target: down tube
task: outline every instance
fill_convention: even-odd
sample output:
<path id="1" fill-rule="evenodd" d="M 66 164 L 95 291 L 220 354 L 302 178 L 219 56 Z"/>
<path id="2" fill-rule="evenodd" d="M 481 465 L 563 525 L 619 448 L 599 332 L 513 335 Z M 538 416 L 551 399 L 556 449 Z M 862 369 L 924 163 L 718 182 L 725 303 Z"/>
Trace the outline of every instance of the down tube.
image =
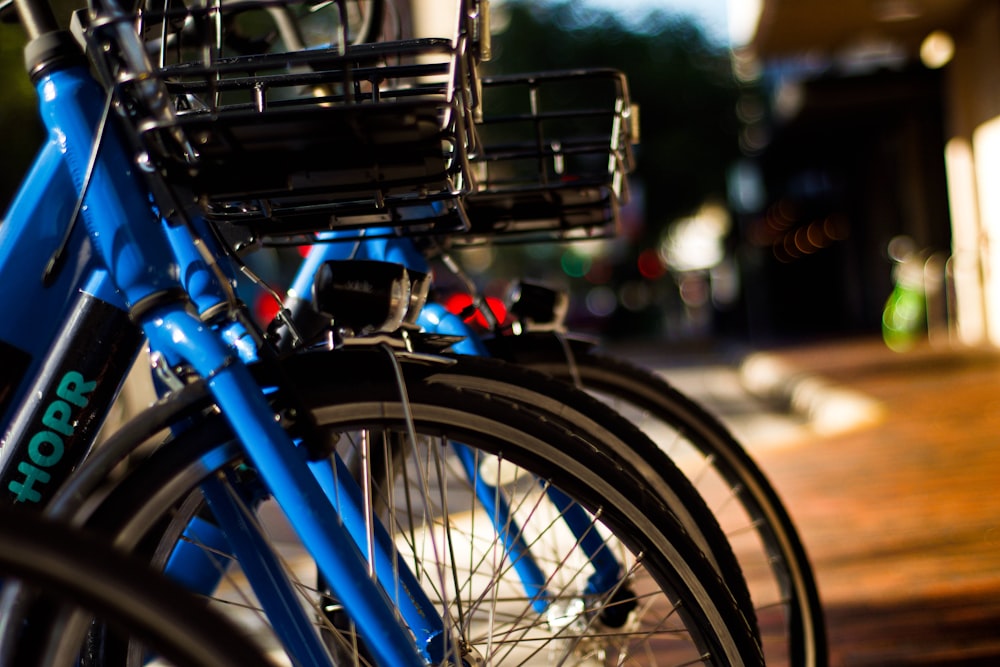
<path id="1" fill-rule="evenodd" d="M 42 148 L 0 226 L 0 311 L 6 315 L 0 319 L 0 432 L 6 432 L 12 408 L 22 400 L 53 342 L 61 337 L 59 330 L 81 284 L 94 268 L 95 263 L 84 231 L 80 225 L 70 237 L 66 255 L 70 258 L 47 286 L 42 284 L 42 276 L 49 259 L 58 247 L 72 216 L 76 189 L 58 142 L 52 139 Z"/>
<path id="2" fill-rule="evenodd" d="M 95 295 L 107 281 L 105 272 L 97 272 L 93 280 L 74 300 L 52 347 L 45 355 L 39 371 L 6 432 L 0 460 L 0 486 L 8 501 L 37 509 L 44 506 L 67 477 L 85 458 L 119 392 L 122 383 L 137 356 L 142 340 L 141 334 L 121 308 Z"/>
<path id="3" fill-rule="evenodd" d="M 72 217 L 77 190 L 57 133 L 53 133 L 41 150 L 0 226 L 0 301 L 0 312 L 18 315 L 0 318 L 0 431 L 4 435 L 0 449 L 0 488 L 8 501 L 27 507 L 42 507 L 89 450 L 141 345 L 141 332 L 131 324 L 106 272 L 99 269 L 82 224 L 75 227 L 63 248 L 66 260 L 42 282 L 47 264 L 62 241 Z"/>

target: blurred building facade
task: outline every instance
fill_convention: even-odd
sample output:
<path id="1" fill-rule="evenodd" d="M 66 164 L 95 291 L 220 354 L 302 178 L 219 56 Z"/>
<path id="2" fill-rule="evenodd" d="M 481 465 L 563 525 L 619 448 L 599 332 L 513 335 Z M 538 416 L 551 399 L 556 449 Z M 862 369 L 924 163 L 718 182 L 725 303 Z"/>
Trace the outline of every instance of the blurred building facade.
<path id="1" fill-rule="evenodd" d="M 738 214 L 750 333 L 801 334 L 864 331 L 878 325 L 885 302 L 893 287 L 892 262 L 887 251 L 893 238 L 909 236 L 925 262 L 931 334 L 970 345 L 1000 345 L 1000 3 L 995 0 L 762 0 L 758 24 L 747 46 L 734 51 L 734 67 L 740 77 L 756 82 L 740 104 L 746 162 L 734 170 L 731 199 Z"/>

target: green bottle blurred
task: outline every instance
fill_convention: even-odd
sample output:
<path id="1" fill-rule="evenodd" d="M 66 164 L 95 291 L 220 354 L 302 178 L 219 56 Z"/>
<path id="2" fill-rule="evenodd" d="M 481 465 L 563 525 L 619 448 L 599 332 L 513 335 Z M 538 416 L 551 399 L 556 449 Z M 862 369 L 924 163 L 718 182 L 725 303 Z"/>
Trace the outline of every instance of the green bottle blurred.
<path id="1" fill-rule="evenodd" d="M 924 284 L 924 264 L 926 259 L 923 253 L 913 252 L 903 239 L 895 239 L 890 244 L 890 255 L 896 263 L 893 269 L 894 287 L 884 307 L 882 319 L 882 332 L 884 341 L 891 350 L 902 352 L 909 349 L 927 336 L 927 305 Z"/>

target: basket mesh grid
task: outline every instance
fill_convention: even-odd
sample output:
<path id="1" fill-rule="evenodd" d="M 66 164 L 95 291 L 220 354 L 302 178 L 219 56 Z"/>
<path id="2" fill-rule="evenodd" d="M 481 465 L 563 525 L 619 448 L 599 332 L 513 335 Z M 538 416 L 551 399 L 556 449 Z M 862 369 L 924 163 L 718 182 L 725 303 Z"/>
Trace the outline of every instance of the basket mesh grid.
<path id="1" fill-rule="evenodd" d="M 150 0 L 132 17 L 106 19 L 94 28 L 91 52 L 101 54 L 100 64 L 144 150 L 170 185 L 191 194 L 207 217 L 217 223 L 245 226 L 264 239 L 306 235 L 332 229 L 391 226 L 413 233 L 461 230 L 467 223 L 461 197 L 472 187 L 467 155 L 476 143 L 471 115 L 478 96 L 470 0 L 457 3 L 451 35 L 356 44 L 352 24 L 363 19 L 365 0 L 330 0 L 321 2 L 238 0 L 210 3 L 175 0 Z M 125 20 L 134 25 L 152 62 L 154 75 L 168 93 L 171 110 L 157 114 L 145 91 L 150 82 L 121 67 L 109 28 Z"/>
<path id="2" fill-rule="evenodd" d="M 625 77 L 618 71 L 601 69 L 541 73 L 483 78 L 483 116 L 476 127 L 481 147 L 472 160 L 476 176 L 476 189 L 465 199 L 472 227 L 467 234 L 455 238 L 454 243 L 561 241 L 609 237 L 617 232 L 620 205 L 627 200 L 626 174 L 633 168 L 634 110 L 630 102 Z"/>

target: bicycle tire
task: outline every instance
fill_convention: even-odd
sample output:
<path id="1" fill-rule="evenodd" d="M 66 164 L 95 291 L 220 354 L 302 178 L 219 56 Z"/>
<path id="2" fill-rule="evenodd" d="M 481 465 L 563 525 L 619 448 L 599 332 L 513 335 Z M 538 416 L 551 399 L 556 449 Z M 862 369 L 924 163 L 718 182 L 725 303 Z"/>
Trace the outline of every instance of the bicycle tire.
<path id="1" fill-rule="evenodd" d="M 538 421 L 535 411 L 518 409 L 508 401 L 435 384 L 411 383 L 408 405 L 413 412 L 415 426 L 425 435 L 458 434 L 458 440 L 483 452 L 501 452 L 505 464 L 521 463 L 592 507 L 600 503 L 602 524 L 630 545 L 641 544 L 642 561 L 656 577 L 656 582 L 670 587 L 684 602 L 680 611 L 672 607 L 673 617 L 690 619 L 686 631 L 697 637 L 685 659 L 704 659 L 713 664 L 760 664 L 759 646 L 747 620 L 716 572 L 641 477 L 613 453 L 586 445 L 558 424 Z M 150 528 L 149 516 L 165 512 L 190 492 L 194 482 L 180 483 L 206 449 L 216 449 L 229 439 L 220 420 L 212 420 L 154 452 L 148 461 L 124 479 L 92 518 L 91 524 L 115 535 L 117 544 L 136 546 Z M 350 429 L 380 427 L 394 431 L 401 428 L 403 411 L 393 377 L 374 370 L 366 360 L 361 376 L 334 360 L 344 360 L 344 355 L 295 355 L 286 369 L 322 426 L 344 432 Z M 152 492 L 170 488 L 185 488 L 183 493 Z M 164 505 L 151 512 L 147 501 Z M 328 380 L 339 377 L 352 378 L 348 383 Z M 493 654 L 485 660 L 499 662 Z M 199 475 L 206 473 L 198 462 Z"/>
<path id="2" fill-rule="evenodd" d="M 120 553 L 95 536 L 61 523 L 44 519 L 35 513 L 0 508 L 0 572 L 5 590 L 16 581 L 21 594 L 38 593 L 57 604 L 83 608 L 143 639 L 144 643 L 172 664 L 187 667 L 273 667 L 249 638 L 223 617 L 210 611 L 186 591 L 149 568 L 148 564 Z M 25 666 L 24 656 L 19 654 L 15 661 Z"/>
<path id="3" fill-rule="evenodd" d="M 628 361 L 604 353 L 586 340 L 567 338 L 560 340 L 551 334 L 535 334 L 524 336 L 498 337 L 489 341 L 491 351 L 501 357 L 602 395 L 615 408 L 649 421 L 646 431 L 665 448 L 687 446 L 700 454 L 687 469 L 689 476 L 707 488 L 721 480 L 729 490 L 724 498 L 737 500 L 744 512 L 723 527 L 731 536 L 751 529 L 758 536 L 760 549 L 756 553 L 750 544 L 736 551 L 743 570 L 765 579 L 762 572 L 770 567 L 771 577 L 766 592 L 752 586 L 749 594 L 760 601 L 756 605 L 767 664 L 787 664 L 808 667 L 825 667 L 829 660 L 824 611 L 812 565 L 795 524 L 771 482 L 726 426 L 715 416 L 659 376 Z M 773 618 L 777 605 L 784 609 L 782 619 Z M 718 507 L 715 512 L 718 517 L 724 511 L 732 513 L 730 507 Z"/>
<path id="4" fill-rule="evenodd" d="M 524 410 L 537 410 L 539 419 L 557 420 L 589 441 L 611 449 L 643 473 L 644 479 L 651 484 L 699 547 L 707 554 L 742 609 L 752 609 L 751 597 L 740 565 L 714 515 L 690 481 L 652 440 L 632 423 L 585 392 L 532 369 L 494 359 L 454 355 L 455 362 L 435 371 L 427 380 L 516 402 Z M 756 629 L 755 616 L 747 620 Z"/>

